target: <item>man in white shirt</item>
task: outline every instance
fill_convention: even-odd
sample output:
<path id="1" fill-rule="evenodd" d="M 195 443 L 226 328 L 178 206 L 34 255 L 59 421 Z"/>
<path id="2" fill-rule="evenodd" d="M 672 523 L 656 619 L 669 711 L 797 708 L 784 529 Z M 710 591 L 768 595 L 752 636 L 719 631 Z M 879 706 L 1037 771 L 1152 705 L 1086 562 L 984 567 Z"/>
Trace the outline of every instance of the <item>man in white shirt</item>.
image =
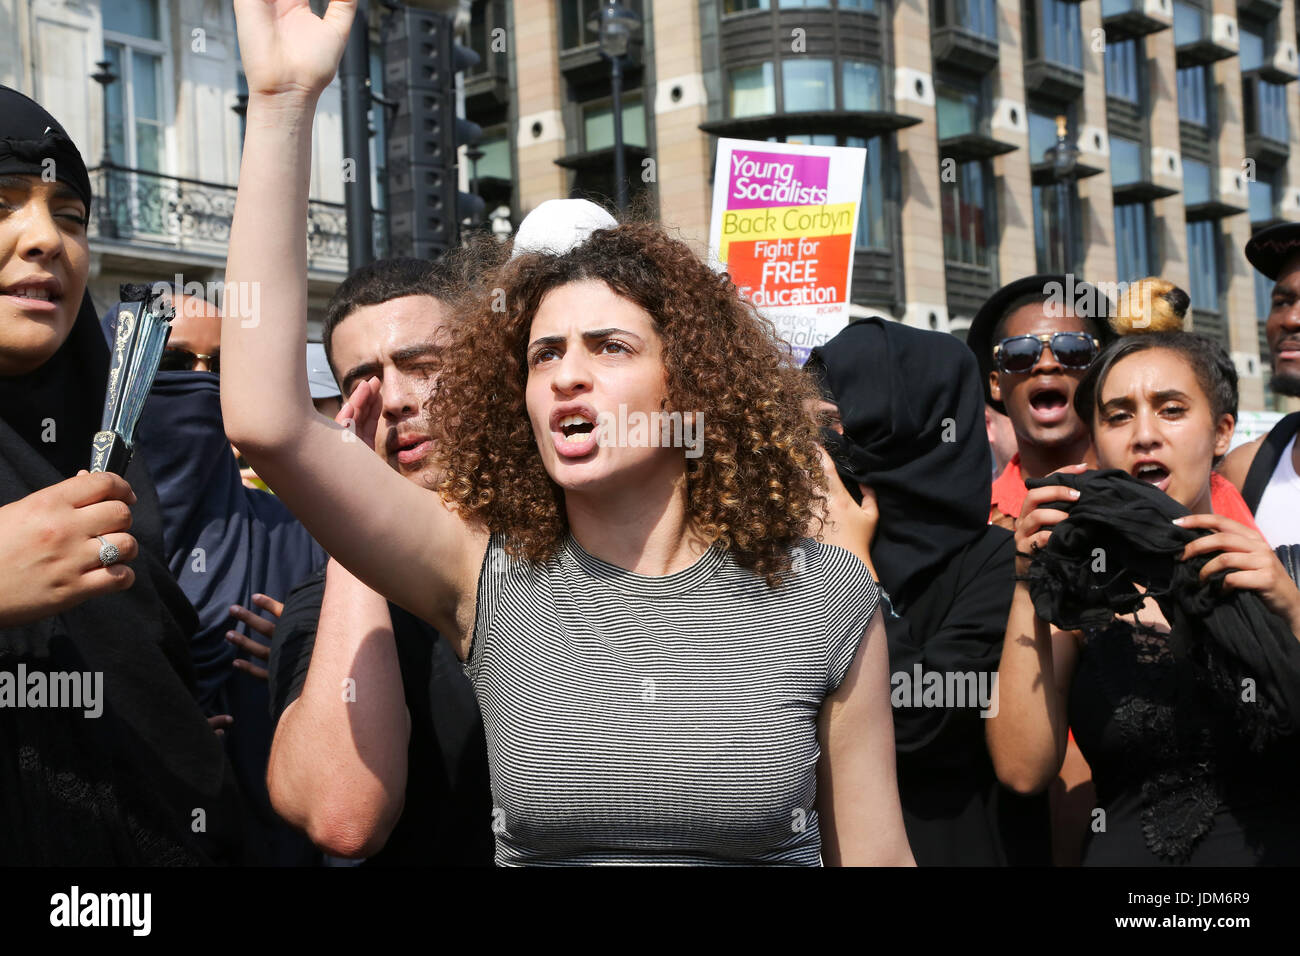
<path id="1" fill-rule="evenodd" d="M 1241 490 L 1244 499 L 1254 513 L 1256 524 L 1273 547 L 1300 543 L 1300 454 L 1295 437 L 1300 428 L 1300 412 L 1285 416 L 1268 434 L 1227 454 L 1219 471 Z M 1300 397 L 1300 223 L 1283 223 L 1260 231 L 1247 243 L 1244 253 L 1253 266 L 1275 282 L 1265 335 L 1274 364 L 1270 388 L 1279 394 Z"/>

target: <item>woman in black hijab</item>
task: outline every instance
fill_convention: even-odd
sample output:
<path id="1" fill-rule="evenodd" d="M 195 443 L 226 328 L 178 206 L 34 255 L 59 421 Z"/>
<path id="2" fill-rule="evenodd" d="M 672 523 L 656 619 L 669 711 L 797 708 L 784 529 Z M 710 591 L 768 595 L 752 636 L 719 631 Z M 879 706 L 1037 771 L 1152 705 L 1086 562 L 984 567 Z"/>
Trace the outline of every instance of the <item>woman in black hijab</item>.
<path id="1" fill-rule="evenodd" d="M 157 498 L 144 466 L 135 460 L 123 477 L 85 472 L 102 411 L 110 355 L 88 295 L 89 249 L 86 232 L 91 203 L 90 179 L 77 149 L 54 118 L 28 97 L 0 86 L 0 864 L 187 864 L 244 859 L 243 808 L 221 746 L 196 704 L 186 640 L 196 624 L 194 613 L 163 564 Z"/>
<path id="2" fill-rule="evenodd" d="M 995 678 L 1014 584 L 1013 535 L 987 523 L 991 459 L 984 431 L 984 403 L 974 356 L 956 338 L 873 317 L 856 321 L 811 354 L 806 367 L 820 382 L 824 398 L 838 406 L 840 426 L 825 432 L 827 448 L 846 487 L 865 486 L 874 497 L 879 519 L 870 548 L 871 563 L 894 609 L 887 619 L 899 786 L 907 832 L 918 865 L 1046 864 L 1049 860 L 1047 808 L 1043 798 L 1020 798 L 998 784 L 985 743 L 982 711 L 997 707 Z"/>

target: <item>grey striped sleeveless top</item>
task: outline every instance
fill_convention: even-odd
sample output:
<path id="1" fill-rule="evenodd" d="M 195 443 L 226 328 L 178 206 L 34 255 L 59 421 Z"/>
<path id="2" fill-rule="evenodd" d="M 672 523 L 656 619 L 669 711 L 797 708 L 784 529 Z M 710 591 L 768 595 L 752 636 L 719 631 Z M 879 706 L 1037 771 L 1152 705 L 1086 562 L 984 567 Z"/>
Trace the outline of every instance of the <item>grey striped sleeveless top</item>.
<path id="1" fill-rule="evenodd" d="M 879 590 L 864 564 L 843 549 L 806 539 L 793 549 L 795 573 L 775 590 L 716 546 L 687 569 L 660 578 L 635 574 L 590 556 L 570 537 L 555 559 L 538 566 L 506 556 L 500 535 L 492 535 L 480 575 L 476 623 L 466 670 L 476 690 L 488 740 L 497 864 L 780 864 L 819 865 L 820 839 L 816 809 L 817 717 L 824 698 L 840 686 L 878 602 Z"/>

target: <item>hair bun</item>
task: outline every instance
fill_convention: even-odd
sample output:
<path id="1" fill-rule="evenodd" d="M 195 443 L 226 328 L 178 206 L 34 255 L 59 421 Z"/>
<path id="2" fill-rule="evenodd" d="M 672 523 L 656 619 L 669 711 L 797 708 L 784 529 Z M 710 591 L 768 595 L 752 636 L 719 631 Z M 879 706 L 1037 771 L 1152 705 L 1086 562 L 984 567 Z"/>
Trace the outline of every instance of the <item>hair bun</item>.
<path id="1" fill-rule="evenodd" d="M 1152 332 L 1183 331 L 1184 321 L 1190 298 L 1186 292 L 1172 283 L 1159 277 L 1148 277 L 1130 284 L 1126 290 L 1120 294 L 1110 321 L 1111 329 L 1119 336 Z"/>

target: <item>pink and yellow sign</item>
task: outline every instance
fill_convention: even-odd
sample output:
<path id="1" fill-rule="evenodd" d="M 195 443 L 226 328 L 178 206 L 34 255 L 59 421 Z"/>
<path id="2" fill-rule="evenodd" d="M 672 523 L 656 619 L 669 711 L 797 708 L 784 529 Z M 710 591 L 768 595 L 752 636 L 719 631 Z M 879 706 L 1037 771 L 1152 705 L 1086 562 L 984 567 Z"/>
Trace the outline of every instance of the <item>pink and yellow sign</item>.
<path id="1" fill-rule="evenodd" d="M 776 326 L 801 363 L 813 347 L 826 342 L 847 322 L 854 242 L 865 161 L 864 148 L 808 146 L 723 139 L 719 140 L 710 239 L 710 257 L 728 271 L 736 285 Z"/>

